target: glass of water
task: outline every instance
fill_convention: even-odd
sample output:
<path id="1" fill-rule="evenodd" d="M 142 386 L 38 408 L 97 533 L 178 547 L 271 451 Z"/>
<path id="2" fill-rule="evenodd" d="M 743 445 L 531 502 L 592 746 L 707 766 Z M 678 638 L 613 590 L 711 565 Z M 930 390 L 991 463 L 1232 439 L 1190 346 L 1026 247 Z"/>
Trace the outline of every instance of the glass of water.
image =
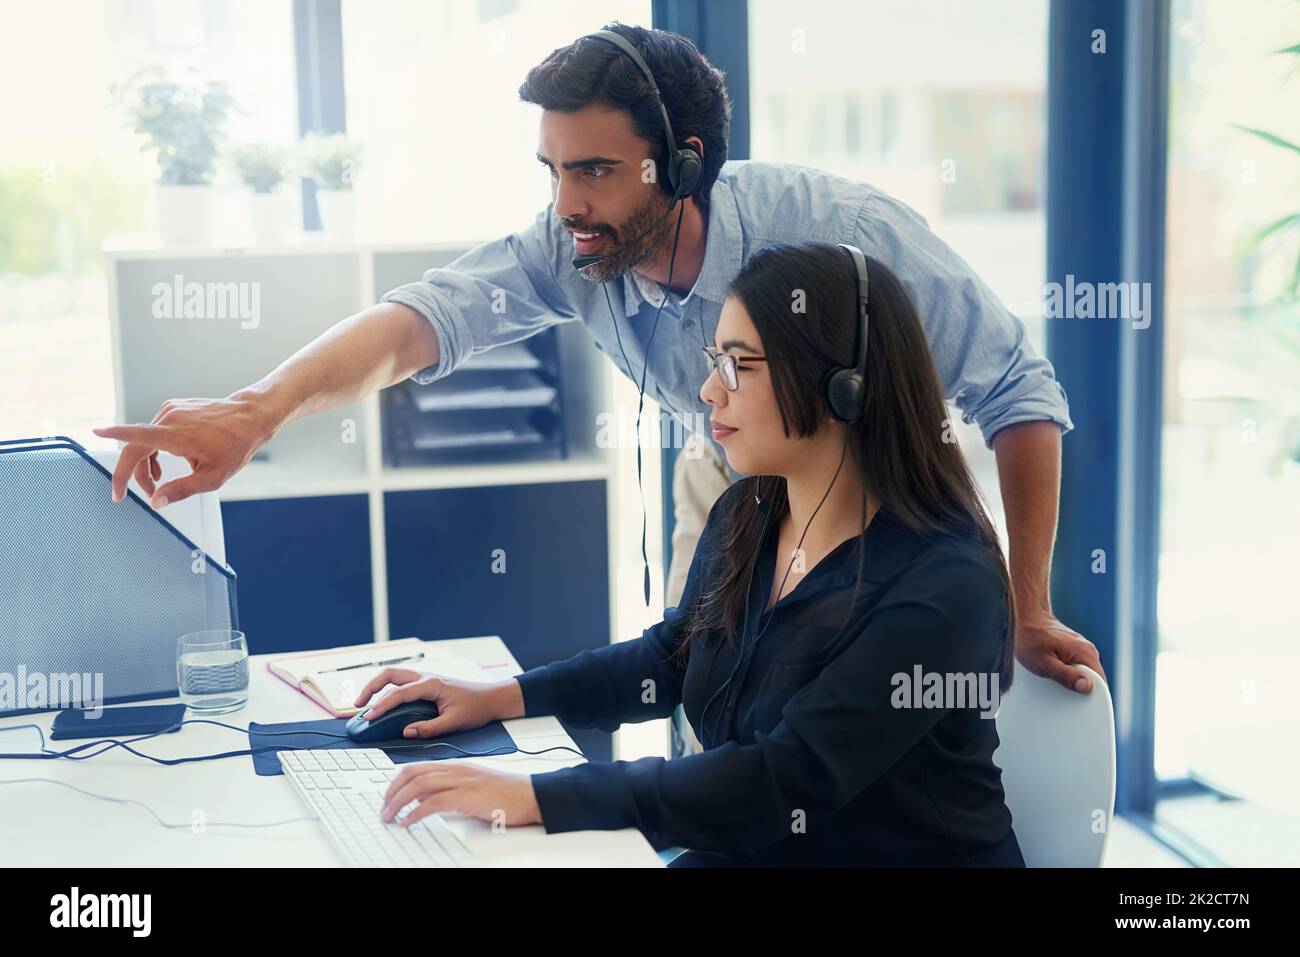
<path id="1" fill-rule="evenodd" d="M 244 633 L 236 630 L 219 629 L 187 633 L 177 640 L 177 676 L 180 699 L 194 712 L 210 715 L 235 711 L 247 704 L 249 680 L 247 641 Z"/>

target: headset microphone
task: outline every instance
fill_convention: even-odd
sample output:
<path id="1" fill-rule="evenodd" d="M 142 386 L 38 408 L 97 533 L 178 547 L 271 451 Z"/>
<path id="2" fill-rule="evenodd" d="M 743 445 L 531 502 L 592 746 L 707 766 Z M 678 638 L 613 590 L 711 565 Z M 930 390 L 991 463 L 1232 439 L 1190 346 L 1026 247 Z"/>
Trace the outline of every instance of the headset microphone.
<path id="1" fill-rule="evenodd" d="M 613 256 L 651 234 L 674 209 L 678 209 L 678 217 L 670 254 L 667 280 L 645 348 L 645 361 L 640 382 L 636 425 L 638 487 L 642 497 L 643 526 L 642 530 L 643 588 L 646 605 L 650 605 L 650 577 L 647 546 L 648 518 L 645 508 L 639 431 L 651 348 L 661 313 L 670 289 L 686 201 L 699 189 L 703 173 L 702 156 L 692 148 L 678 148 L 667 109 L 653 73 L 644 59 L 631 42 L 617 32 L 602 30 L 587 35 L 581 39 L 594 39 L 613 45 L 633 62 L 648 83 L 660 108 L 666 144 L 665 163 L 665 177 L 671 193 L 671 201 L 662 216 L 647 231 L 606 255 L 574 257 L 573 266 L 579 270 Z M 606 283 L 601 282 L 610 316 L 628 374 L 633 374 L 621 341 L 621 336 Z"/>
<path id="2" fill-rule="evenodd" d="M 606 254 L 575 257 L 572 262 L 574 268 L 580 270 L 618 254 L 635 244 L 649 235 L 670 215 L 676 205 L 675 199 L 660 217 L 646 230 L 638 236 L 612 251 Z"/>

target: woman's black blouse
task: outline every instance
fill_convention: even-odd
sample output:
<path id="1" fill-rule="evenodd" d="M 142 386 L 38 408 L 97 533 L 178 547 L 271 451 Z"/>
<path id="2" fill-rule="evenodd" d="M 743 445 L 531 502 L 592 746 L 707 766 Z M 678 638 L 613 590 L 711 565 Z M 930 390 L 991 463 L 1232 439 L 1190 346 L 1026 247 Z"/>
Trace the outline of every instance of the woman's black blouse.
<path id="1" fill-rule="evenodd" d="M 791 593 L 765 614 L 776 566 L 777 522 L 770 523 L 753 580 L 743 660 L 727 691 L 718 693 L 739 659 L 739 643 L 725 642 L 715 628 L 692 641 L 685 671 L 673 654 L 684 633 L 684 611 L 712 582 L 720 565 L 721 519 L 730 496 L 752 493 L 752 481 L 740 480 L 715 503 L 697 546 L 681 602 L 639 638 L 591 650 L 519 675 L 527 716 L 554 714 L 572 725 L 613 731 L 622 723 L 668 717 L 680 702 L 705 751 L 678 758 L 590 763 L 531 776 L 546 832 L 637 827 L 657 849 L 675 846 L 720 853 L 742 865 L 1024 866 L 993 755 L 999 743 L 994 721 L 976 701 L 961 707 L 899 707 L 899 675 L 997 675 L 1005 637 L 1007 597 L 995 558 L 972 537 L 916 534 L 882 506 L 859 539 L 847 539 L 808 572 Z M 853 613 L 849 615 L 860 564 L 862 579 Z"/>

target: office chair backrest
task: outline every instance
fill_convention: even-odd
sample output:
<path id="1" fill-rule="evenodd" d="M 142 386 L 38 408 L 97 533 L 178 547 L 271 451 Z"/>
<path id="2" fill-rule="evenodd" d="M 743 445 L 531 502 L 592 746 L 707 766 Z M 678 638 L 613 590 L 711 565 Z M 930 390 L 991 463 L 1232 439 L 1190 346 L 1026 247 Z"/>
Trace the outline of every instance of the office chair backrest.
<path id="1" fill-rule="evenodd" d="M 225 564 L 224 532 L 218 493 L 210 492 L 192 496 L 180 502 L 168 505 L 159 510 L 159 514 L 169 521 L 213 558 Z M 185 459 L 166 453 L 158 453 L 163 475 L 157 486 L 189 474 L 191 470 Z M 112 472 L 118 460 L 119 452 L 96 450 L 91 452 L 96 461 Z M 133 479 L 131 486 L 143 498 L 148 498 Z"/>
<path id="2" fill-rule="evenodd" d="M 1013 827 L 1028 867 L 1099 867 L 1103 861 L 1114 808 L 1116 769 L 1116 750 L 1113 705 L 1108 686 L 1091 670 L 1081 666 L 1093 682 L 1093 691 L 1085 696 L 1027 671 L 1017 662 L 1013 687 L 1002 702 L 996 718 L 1000 743 L 993 760 L 1001 768 L 1006 801 L 1013 818 Z"/>

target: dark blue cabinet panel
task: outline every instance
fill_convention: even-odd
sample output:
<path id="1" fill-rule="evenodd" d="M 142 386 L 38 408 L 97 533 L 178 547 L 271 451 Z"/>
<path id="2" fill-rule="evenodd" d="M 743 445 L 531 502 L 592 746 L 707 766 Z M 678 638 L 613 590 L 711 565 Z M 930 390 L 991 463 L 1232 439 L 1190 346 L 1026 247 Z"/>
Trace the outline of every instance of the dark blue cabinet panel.
<path id="1" fill-rule="evenodd" d="M 609 592 L 605 484 L 601 480 L 502 487 L 391 492 L 384 496 L 390 633 L 393 638 L 412 636 L 437 639 L 499 634 L 524 670 L 609 643 Z M 611 736 L 599 731 L 569 729 L 589 757 L 609 759 Z"/>
<path id="2" fill-rule="evenodd" d="M 236 572 L 241 629 L 247 634 L 251 653 L 303 650 L 374 641 L 368 498 L 364 494 L 305 498 L 222 502 L 222 513 L 228 562 Z"/>

